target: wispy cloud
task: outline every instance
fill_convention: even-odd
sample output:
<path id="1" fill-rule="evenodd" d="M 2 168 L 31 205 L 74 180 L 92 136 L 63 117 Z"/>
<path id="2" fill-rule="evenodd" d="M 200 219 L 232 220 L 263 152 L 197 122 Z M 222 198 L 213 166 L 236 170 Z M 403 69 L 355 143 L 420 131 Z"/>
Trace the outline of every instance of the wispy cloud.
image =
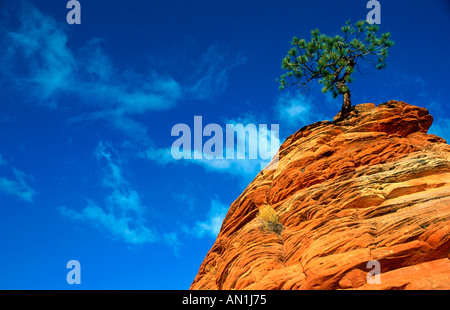
<path id="1" fill-rule="evenodd" d="M 206 219 L 202 220 L 196 221 L 194 225 L 190 226 L 184 226 L 184 232 L 197 238 L 201 238 L 205 237 L 216 238 L 220 230 L 223 220 L 225 217 L 228 210 L 228 206 L 222 203 L 216 199 L 212 199 L 208 213 L 206 213 Z"/>
<path id="2" fill-rule="evenodd" d="M 181 95 L 180 85 L 170 77 L 161 76 L 154 72 L 144 75 L 130 71 L 125 73 L 118 70 L 101 47 L 101 40 L 93 39 L 77 50 L 68 47 L 68 37 L 65 26 L 57 23 L 53 18 L 42 13 L 30 4 L 25 4 L 19 15 L 20 25 L 17 29 L 6 31 L 4 42 L 8 47 L 3 62 L 7 62 L 10 69 L 8 73 L 16 78 L 17 82 L 30 87 L 36 97 L 44 103 L 57 105 L 58 94 L 64 93 L 77 96 L 84 101 L 107 110 L 119 110 L 123 113 L 137 114 L 153 110 L 163 110 L 173 107 Z"/>
<path id="3" fill-rule="evenodd" d="M 14 13 L 19 21 L 18 26 L 14 27 L 7 23 L 0 36 L 2 52 L 1 69 L 2 75 L 18 88 L 27 90 L 24 94 L 30 95 L 34 101 L 52 108 L 80 103 L 88 107 L 86 114 L 73 117 L 71 121 L 82 120 L 95 120 L 102 119 L 111 122 L 117 129 L 134 136 L 143 137 L 146 133 L 145 127 L 133 118 L 133 115 L 173 108 L 182 97 L 181 85 L 171 77 L 159 74 L 149 68 L 147 75 L 130 70 L 124 72 L 119 70 L 101 46 L 101 39 L 92 39 L 81 47 L 77 49 L 70 48 L 68 44 L 69 39 L 66 25 L 57 23 L 52 17 L 44 14 L 25 1 L 18 11 Z"/>
<path id="4" fill-rule="evenodd" d="M 129 244 L 137 245 L 147 243 L 152 243 L 159 239 L 158 235 L 152 230 L 145 226 L 133 223 L 132 218 L 119 216 L 115 213 L 106 211 L 91 201 L 89 201 L 88 205 L 79 212 L 76 211 L 63 206 L 60 209 L 61 214 L 73 219 L 90 224 L 120 239 Z"/>
<path id="5" fill-rule="evenodd" d="M 289 128 L 298 129 L 309 124 L 327 119 L 327 117 L 312 103 L 312 98 L 301 94 L 298 92 L 284 92 L 278 97 L 274 107 L 275 113 L 280 123 Z"/>
<path id="6" fill-rule="evenodd" d="M 143 151 L 139 152 L 138 157 L 146 159 L 152 161 L 160 165 L 165 165 L 171 163 L 175 163 L 176 161 L 173 157 L 171 153 L 171 148 L 167 147 L 168 148 L 158 148 L 153 146 L 149 146 Z"/>
<path id="7" fill-rule="evenodd" d="M 212 45 L 202 55 L 200 59 L 196 64 L 196 71 L 192 77 L 192 82 L 188 84 L 186 88 L 188 96 L 195 99 L 199 99 L 203 100 L 212 98 L 221 93 L 225 90 L 228 84 L 228 75 L 230 70 L 238 65 L 243 64 L 246 60 L 245 56 L 239 55 L 231 59 L 227 59 L 226 54 L 220 50 L 216 45 Z"/>
<path id="8" fill-rule="evenodd" d="M 95 150 L 94 155 L 99 162 L 103 162 L 104 166 L 104 173 L 101 180 L 104 187 L 108 188 L 112 191 L 105 199 L 103 207 L 89 199 L 87 206 L 80 211 L 73 210 L 63 206 L 59 209 L 61 214 L 72 219 L 90 224 L 129 244 L 135 245 L 158 242 L 162 240 L 173 243 L 171 245 L 176 246 L 177 238 L 173 232 L 160 234 L 154 229 L 148 226 L 146 216 L 147 207 L 142 203 L 140 195 L 124 177 L 120 159 L 114 149 L 110 144 L 104 142 L 100 142 Z"/>
<path id="9" fill-rule="evenodd" d="M 140 157 L 150 160 L 160 165 L 174 164 L 189 165 L 195 165 L 203 167 L 206 171 L 222 173 L 232 175 L 241 179 L 243 185 L 247 185 L 256 175 L 260 171 L 269 163 L 278 150 L 280 145 L 279 132 L 270 124 L 264 124 L 260 127 L 258 123 L 258 119 L 252 114 L 245 114 L 234 119 L 225 120 L 226 124 L 219 126 L 222 132 L 221 136 L 222 140 L 216 140 L 217 143 L 223 142 L 219 147 L 216 143 L 214 152 L 221 149 L 223 154 L 211 154 L 205 146 L 210 137 L 203 137 L 202 149 L 184 149 L 181 151 L 191 154 L 191 158 L 174 159 L 171 147 L 161 148 L 150 147 L 140 153 Z M 227 146 L 226 135 L 227 125 L 233 125 L 236 133 L 233 139 L 234 143 Z M 246 130 L 248 125 L 253 125 L 256 131 L 256 136 L 251 136 Z M 262 141 L 267 141 L 267 150 L 263 153 Z"/>
<path id="10" fill-rule="evenodd" d="M 3 69 L 8 69 L 5 73 L 11 76 L 17 84 L 22 87 L 30 90 L 44 102 L 48 104 L 52 97 L 62 90 L 72 88 L 71 84 L 77 70 L 77 62 L 74 56 L 67 47 L 67 38 L 61 27 L 58 27 L 55 21 L 51 18 L 45 15 L 26 2 L 22 2 L 19 11 L 18 18 L 20 25 L 17 29 L 11 30 L 7 29 L 2 36 L 3 45 L 4 51 L 2 64 Z"/>
<path id="11" fill-rule="evenodd" d="M 37 193 L 37 191 L 27 184 L 26 180 L 32 178 L 32 177 L 17 169 L 13 167 L 8 166 L 8 162 L 0 155 L 0 166 L 3 166 L 12 173 L 12 177 L 0 177 L 0 192 L 10 195 L 15 196 L 20 199 L 27 202 L 33 202 L 33 198 Z"/>
<path id="12" fill-rule="evenodd" d="M 54 108 L 70 105 L 75 102 L 87 106 L 84 114 L 70 117 L 72 122 L 91 120 L 105 120 L 113 124 L 116 129 L 142 140 L 147 134 L 147 128 L 133 116 L 153 111 L 162 111 L 174 108 L 183 99 L 192 99 L 207 100 L 223 92 L 227 86 L 229 71 L 246 60 L 243 56 L 230 57 L 213 45 L 194 63 L 192 71 L 181 84 L 170 75 L 160 74 L 151 68 L 143 69 L 148 73 L 142 73 L 132 69 L 121 70 L 102 47 L 102 38 L 93 38 L 77 48 L 70 47 L 68 27 L 63 23 L 59 23 L 52 17 L 44 14 L 26 1 L 17 11 L 8 13 L 15 16 L 18 22 L 4 22 L 0 33 L 1 63 L 0 72 L 19 89 L 25 89 L 35 102 Z"/>
<path id="13" fill-rule="evenodd" d="M 141 153 L 141 157 L 152 161 L 160 165 L 174 164 L 185 165 L 194 165 L 202 167 L 207 171 L 211 172 L 215 172 L 228 174 L 242 178 L 246 180 L 255 176 L 261 169 L 261 165 L 267 161 L 259 159 L 240 159 L 234 158 L 230 159 L 222 158 L 224 159 L 214 158 L 205 158 L 202 151 L 194 150 L 186 150 L 191 152 L 193 158 L 189 159 L 180 159 L 178 160 L 174 159 L 171 153 L 171 148 L 150 148 Z M 229 151 L 236 153 L 235 149 Z M 201 159 L 193 159 L 196 157 Z M 226 153 L 225 149 L 224 153 Z"/>
<path id="14" fill-rule="evenodd" d="M 411 86 L 411 85 L 422 89 L 427 86 L 427 84 L 423 78 L 420 75 L 416 74 L 396 73 L 397 77 L 394 83 L 390 83 L 393 88 L 401 88 L 405 86 L 406 85 Z"/>

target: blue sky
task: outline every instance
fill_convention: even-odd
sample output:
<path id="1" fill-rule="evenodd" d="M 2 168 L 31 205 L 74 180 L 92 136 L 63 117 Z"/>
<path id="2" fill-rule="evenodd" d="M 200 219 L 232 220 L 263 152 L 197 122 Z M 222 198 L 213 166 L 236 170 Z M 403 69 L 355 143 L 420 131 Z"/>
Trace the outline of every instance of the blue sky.
<path id="1" fill-rule="evenodd" d="M 227 209 L 260 170 L 260 160 L 174 160 L 169 151 L 176 138 L 171 136 L 172 127 L 181 122 L 193 127 L 194 115 L 201 115 L 204 124 L 215 123 L 225 127 L 227 123 L 278 124 L 280 141 L 309 123 L 332 118 L 340 109 L 341 101 L 320 93 L 320 87 L 313 87 L 302 96 L 293 89 L 279 91 L 276 80 L 282 73 L 280 66 L 293 36 L 308 38 L 310 30 L 315 28 L 334 36 L 346 21 L 365 19 L 368 12 L 365 1 L 284 1 L 221 1 L 136 1 L 81 1 L 81 25 L 67 25 L 65 1 L 22 1 L 2 0 L 0 6 L 0 178 L 0 288 L 50 289 L 188 289 L 203 259 L 213 243 Z M 428 108 L 435 119 L 431 132 L 450 140 L 450 117 L 447 94 L 450 65 L 450 4 L 445 0 L 419 1 L 381 0 L 381 31 L 390 31 L 396 44 L 391 50 L 384 71 L 371 70 L 355 75 L 355 82 L 350 85 L 353 103 L 373 102 L 377 104 L 393 99 Z M 81 266 L 81 285 L 70 285 L 66 283 L 67 261 L 77 259 Z"/>

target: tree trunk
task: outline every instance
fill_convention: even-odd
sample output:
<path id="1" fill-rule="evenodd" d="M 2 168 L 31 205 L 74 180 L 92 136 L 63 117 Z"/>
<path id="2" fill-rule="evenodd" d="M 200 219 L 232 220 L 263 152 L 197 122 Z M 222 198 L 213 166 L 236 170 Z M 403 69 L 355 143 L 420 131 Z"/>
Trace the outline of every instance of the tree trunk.
<path id="1" fill-rule="evenodd" d="M 341 118 L 346 116 L 351 110 L 352 106 L 351 101 L 351 94 L 349 89 L 348 91 L 344 93 L 343 104 L 341 110 Z"/>

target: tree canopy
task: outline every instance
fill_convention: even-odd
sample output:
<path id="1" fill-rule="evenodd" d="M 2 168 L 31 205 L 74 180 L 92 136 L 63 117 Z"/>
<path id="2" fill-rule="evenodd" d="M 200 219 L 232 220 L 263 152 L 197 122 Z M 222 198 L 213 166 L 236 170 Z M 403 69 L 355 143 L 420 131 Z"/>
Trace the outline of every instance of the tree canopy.
<path id="1" fill-rule="evenodd" d="M 351 99 L 348 84 L 352 82 L 355 68 L 359 69 L 358 61 L 362 60 L 372 65 L 377 69 L 385 68 L 389 48 L 393 46 L 394 42 L 390 40 L 390 33 L 386 32 L 378 36 L 379 25 L 370 24 L 365 21 L 359 21 L 353 25 L 348 20 L 345 25 L 341 28 L 342 34 L 331 37 L 323 34 L 317 29 L 311 31 L 311 41 L 294 37 L 291 42 L 292 47 L 288 52 L 287 56 L 282 60 L 282 69 L 288 71 L 280 77 L 279 81 L 281 90 L 289 86 L 298 85 L 301 92 L 310 81 L 317 79 L 319 83 L 323 85 L 322 92 L 326 93 L 330 91 L 335 99 L 338 95 L 344 95 L 344 100 L 341 112 L 341 117 L 351 110 Z"/>

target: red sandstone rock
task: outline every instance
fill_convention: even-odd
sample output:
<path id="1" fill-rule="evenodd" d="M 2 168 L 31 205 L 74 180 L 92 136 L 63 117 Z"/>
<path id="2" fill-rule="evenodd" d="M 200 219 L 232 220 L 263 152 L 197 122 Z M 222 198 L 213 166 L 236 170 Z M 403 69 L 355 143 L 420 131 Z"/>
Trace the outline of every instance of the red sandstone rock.
<path id="1" fill-rule="evenodd" d="M 360 269 L 353 269 L 344 276 L 339 282 L 339 287 L 342 289 L 352 288 L 356 288 L 364 285 L 367 281 L 367 271 L 364 271 Z"/>
<path id="2" fill-rule="evenodd" d="M 450 147 L 444 139 L 426 133 L 433 121 L 427 110 L 397 101 L 390 101 L 376 107 L 372 104 L 358 105 L 344 121 L 336 117 L 334 122 L 325 121 L 306 126 L 287 138 L 279 149 L 279 163 L 276 169 L 262 171 L 230 207 L 216 241 L 200 267 L 191 289 L 407 289 L 450 289 Z M 275 209 L 283 229 L 280 234 L 266 230 L 256 216 L 258 208 L 268 204 Z M 381 266 L 381 284 L 366 284 L 367 264 L 369 260 L 377 260 Z"/>
<path id="3" fill-rule="evenodd" d="M 372 284 L 364 283 L 364 285 L 358 287 L 354 285 L 352 288 L 363 290 L 412 289 L 411 290 L 449 290 L 450 268 L 450 259 L 444 258 L 393 270 L 380 275 L 380 284 Z"/>

